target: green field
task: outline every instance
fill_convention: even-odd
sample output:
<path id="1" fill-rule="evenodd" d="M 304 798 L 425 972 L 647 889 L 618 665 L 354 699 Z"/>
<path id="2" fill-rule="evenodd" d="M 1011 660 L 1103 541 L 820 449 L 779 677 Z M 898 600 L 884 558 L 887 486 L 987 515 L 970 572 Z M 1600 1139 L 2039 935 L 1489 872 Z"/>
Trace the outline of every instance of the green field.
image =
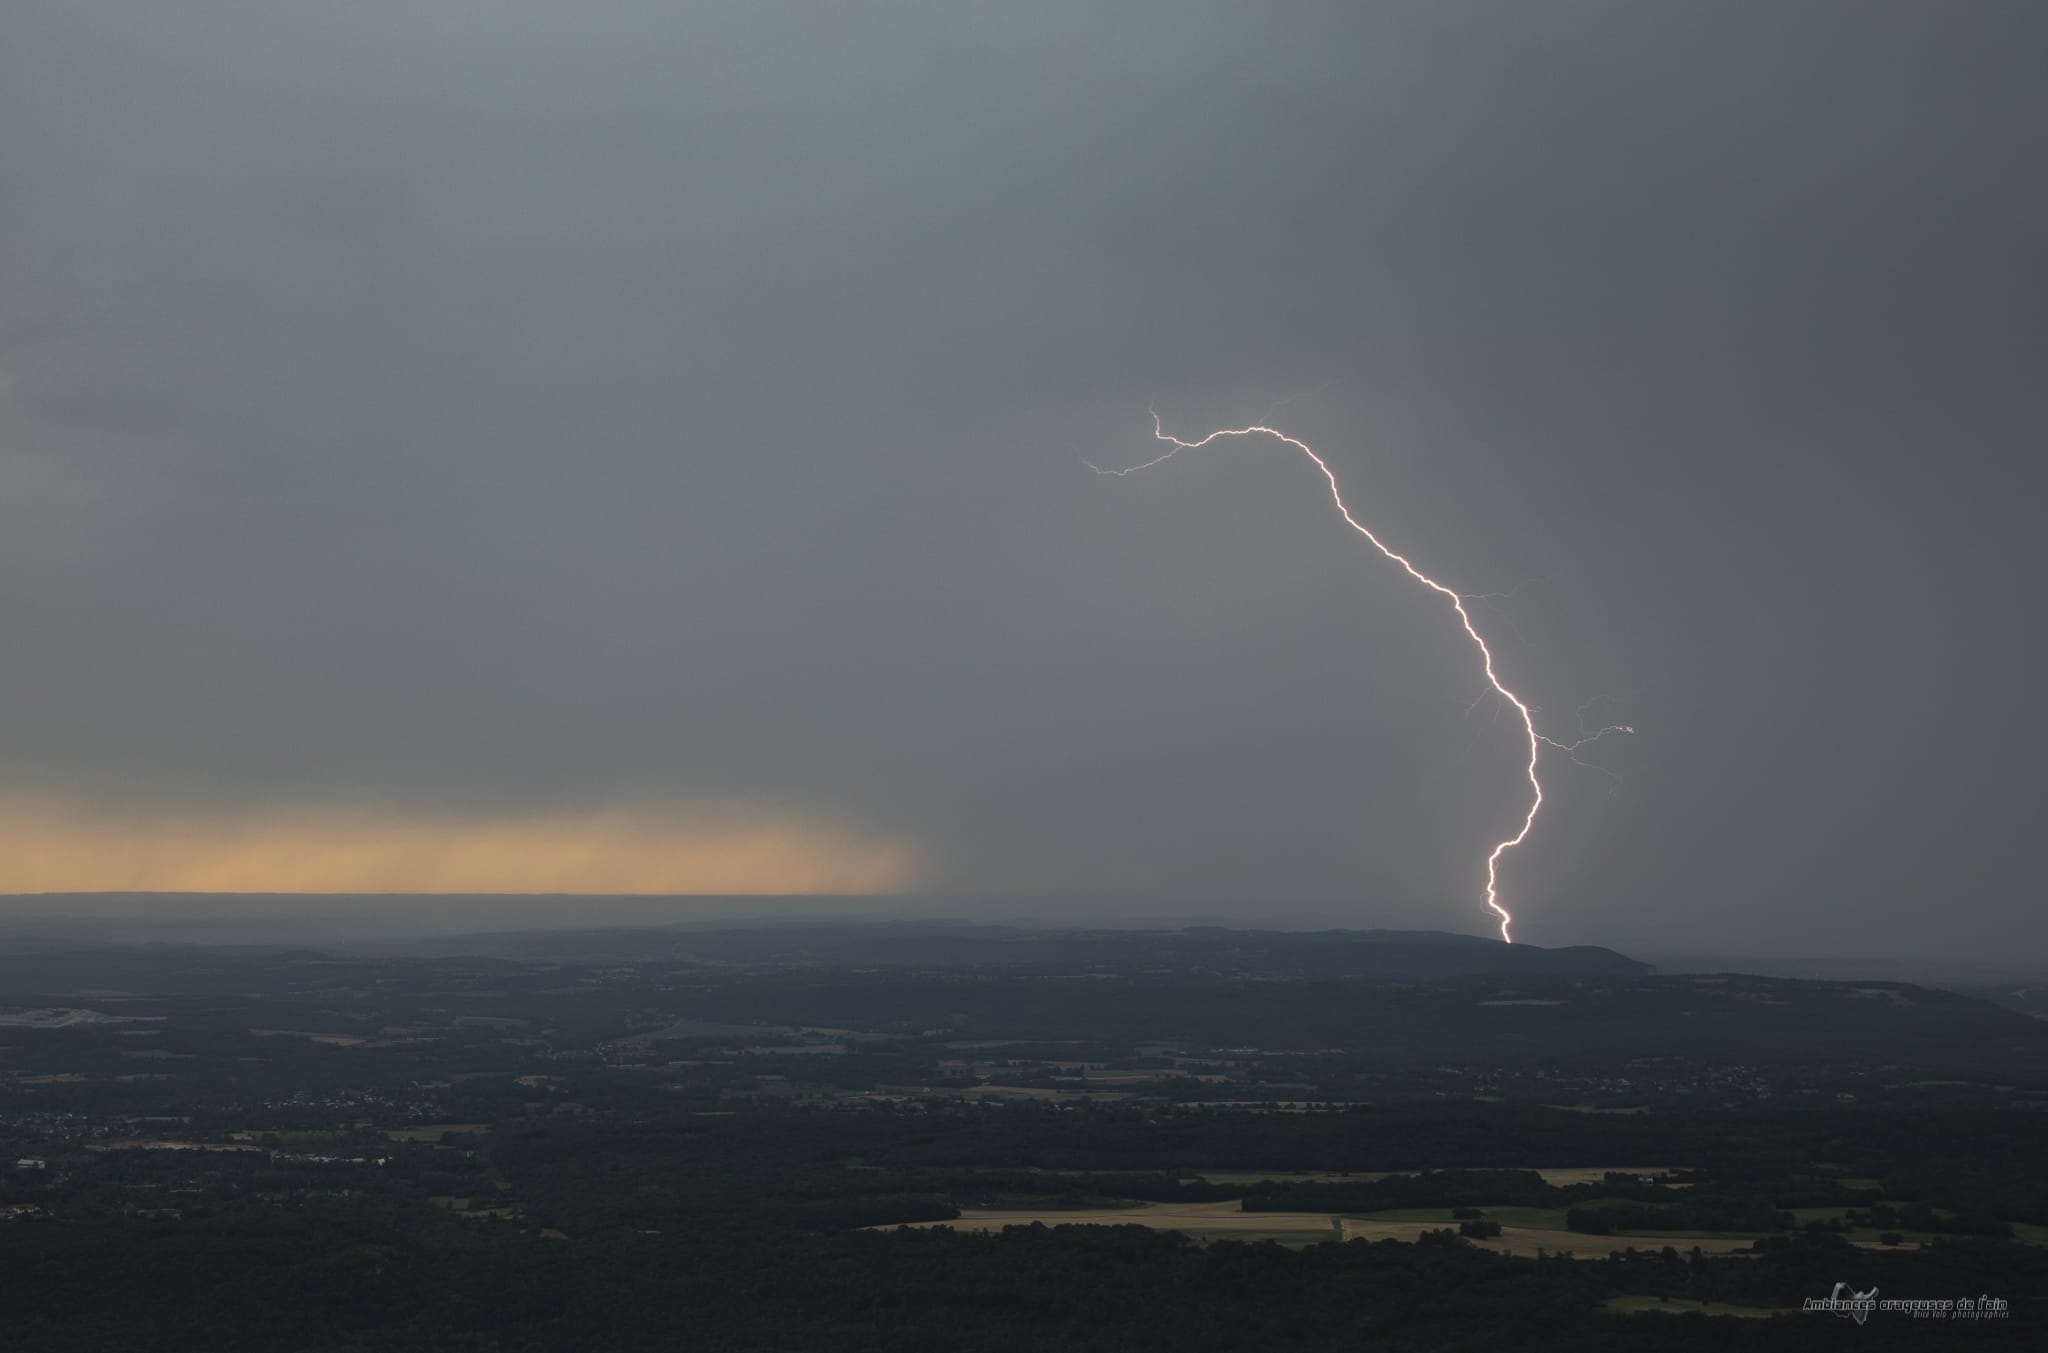
<path id="1" fill-rule="evenodd" d="M 1486 1206 L 1478 1209 L 1484 1219 L 1495 1221 L 1503 1226 L 1545 1230 L 1565 1231 L 1567 1207 L 1548 1208 L 1508 1206 Z M 1447 1225 L 1458 1224 L 1449 1207 L 1384 1210 L 1355 1215 L 1364 1220 L 1437 1222 Z M 1629 1205 L 1626 1199 L 1592 1199 L 1573 1205 L 1589 1209 Z"/>
<path id="2" fill-rule="evenodd" d="M 1482 1217 L 1507 1227 L 1560 1232 L 1573 1235 L 1585 1234 L 1569 1231 L 1566 1222 L 1567 1209 L 1505 1206 L 1491 1206 L 1479 1208 Z M 1667 1228 L 1643 1228 L 1617 1231 L 1609 1235 L 1585 1237 L 1588 1242 L 1612 1242 L 1618 1247 L 1630 1240 L 1724 1240 L 1743 1237 L 1748 1233 Z M 1441 1223 L 1450 1227 L 1458 1224 L 1450 1208 L 1414 1208 L 1385 1210 L 1362 1214 L 1350 1214 L 1361 1220 Z M 1604 1198 L 1587 1200 L 1574 1206 L 1589 1209 L 1632 1205 L 1627 1200 Z"/>
<path id="3" fill-rule="evenodd" d="M 1265 1230 L 1236 1228 L 1224 1230 L 1185 1229 L 1182 1233 L 1204 1244 L 1222 1241 L 1245 1243 L 1273 1242 L 1291 1248 L 1301 1248 L 1342 1239 L 1334 1225 L 1329 1232 L 1304 1231 L 1298 1228 Z"/>
<path id="4" fill-rule="evenodd" d="M 394 1141 L 438 1142 L 445 1133 L 470 1134 L 483 1134 L 490 1130 L 490 1124 L 472 1122 L 430 1124 L 407 1128 L 387 1129 L 383 1135 Z"/>
<path id="5" fill-rule="evenodd" d="M 1480 1208 L 1482 1217 L 1508 1227 L 1567 1232 L 1566 1208 L 1492 1206 Z M 1587 1239 L 1620 1243 L 1630 1240 L 1717 1240 L 1744 1235 L 1740 1232 L 1638 1227 Z M 1347 1214 L 1361 1220 L 1435 1223 L 1452 1227 L 1458 1223 L 1448 1207 L 1379 1210 L 1371 1213 Z M 1860 1227 L 1841 1233 L 1852 1243 L 1877 1247 L 1883 1234 L 1900 1235 L 1902 1248 L 1928 1244 L 1938 1238 L 1938 1233 L 1905 1229 Z M 1843 1207 L 1810 1207 L 1789 1209 L 1797 1224 L 1842 1218 L 1851 1209 Z M 2048 1246 L 2048 1225 L 2013 1223 L 2014 1239 L 2030 1244 Z M 1574 1206 L 1593 1209 L 1630 1204 L 1620 1199 L 1591 1199 Z"/>
<path id="6" fill-rule="evenodd" d="M 1388 1209 L 1368 1213 L 1352 1214 L 1361 1220 L 1419 1222 L 1439 1222 L 1453 1225 L 1449 1208 L 1409 1208 L 1405 1209 Z"/>
<path id="7" fill-rule="evenodd" d="M 1855 1209 L 1838 1206 L 1822 1206 L 1788 1209 L 1796 1222 L 1802 1225 L 1810 1221 L 1839 1219 L 1845 1216 L 1847 1212 Z"/>
<path id="8" fill-rule="evenodd" d="M 1508 1227 L 1565 1231 L 1565 1209 L 1503 1206 L 1479 1208 L 1483 1218 Z M 1390 1209 L 1360 1214 L 1349 1214 L 1360 1220 L 1438 1223 L 1447 1226 L 1457 1226 L 1460 1219 L 1454 1218 L 1450 1207 Z"/>
<path id="9" fill-rule="evenodd" d="M 1902 1247 L 1926 1244 L 1936 1239 L 1939 1233 L 1899 1228 L 1856 1227 L 1842 1232 L 1845 1238 L 1854 1243 L 1868 1245 L 1881 1245 L 1880 1237 L 1885 1234 L 1896 1234 L 1901 1237 Z M 1843 1207 L 1809 1207 L 1789 1209 L 1797 1224 L 1802 1226 L 1809 1222 L 1841 1219 L 1854 1209 Z M 2015 1238 L 2025 1239 L 2019 1233 L 2020 1228 L 2015 1225 Z M 1947 1215 L 1943 1209 L 1936 1209 L 1938 1214 Z"/>

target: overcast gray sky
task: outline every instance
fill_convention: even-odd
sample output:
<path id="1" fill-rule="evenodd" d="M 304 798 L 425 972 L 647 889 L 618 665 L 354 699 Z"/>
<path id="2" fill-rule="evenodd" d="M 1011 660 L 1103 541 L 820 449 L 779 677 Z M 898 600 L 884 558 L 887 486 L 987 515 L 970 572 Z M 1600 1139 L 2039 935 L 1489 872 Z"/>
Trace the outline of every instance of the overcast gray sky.
<path id="1" fill-rule="evenodd" d="M 1620 780 L 1550 760 L 1546 812 L 1502 876 L 1520 939 L 1810 952 L 2048 952 L 2036 847 L 2043 815 L 2039 542 L 2048 412 L 2045 12 L 2035 3 L 1020 3 L 1014 4 L 10 3 L 0 24 L 0 817 L 16 888 L 190 885 L 193 851 L 233 854 L 235 887 L 320 886 L 360 835 L 396 888 L 503 886 L 456 865 L 548 840 L 535 885 L 903 889 L 1069 916 L 1076 905 L 1487 931 L 1479 871 L 1523 809 L 1519 738 L 1446 607 L 1342 528 L 1311 465 L 1272 443 L 1225 442 L 1124 480 L 1086 472 L 1152 456 L 1149 403 L 1184 437 L 1264 417 L 1323 451 L 1361 519 L 1475 604 L 1507 680 L 1561 737 L 1585 720 L 1639 729 L 1598 749 Z"/>

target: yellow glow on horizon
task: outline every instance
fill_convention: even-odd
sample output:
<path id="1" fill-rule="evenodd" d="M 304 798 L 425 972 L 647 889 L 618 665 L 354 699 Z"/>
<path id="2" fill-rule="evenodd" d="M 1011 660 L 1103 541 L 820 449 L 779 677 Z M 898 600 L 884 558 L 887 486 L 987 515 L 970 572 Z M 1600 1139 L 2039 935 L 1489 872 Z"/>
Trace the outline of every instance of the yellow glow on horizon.
<path id="1" fill-rule="evenodd" d="M 907 891 L 919 881 L 922 862 L 915 848 L 809 815 L 784 810 L 701 804 L 642 803 L 578 812 L 488 815 L 313 807 L 185 812 L 108 811 L 36 796 L 0 796 L 0 893 L 89 892 L 755 894 L 869 894 Z"/>

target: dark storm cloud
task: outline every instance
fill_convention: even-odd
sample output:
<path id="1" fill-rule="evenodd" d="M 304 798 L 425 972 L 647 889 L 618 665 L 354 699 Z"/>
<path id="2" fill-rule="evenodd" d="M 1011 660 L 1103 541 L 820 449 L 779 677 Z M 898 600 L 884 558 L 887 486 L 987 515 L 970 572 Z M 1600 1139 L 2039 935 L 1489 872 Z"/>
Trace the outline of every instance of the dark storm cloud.
<path id="1" fill-rule="evenodd" d="M 1482 610 L 1510 682 L 1567 731 L 1579 710 L 1643 730 L 1610 754 L 1626 781 L 1554 767 L 1552 810 L 1506 874 L 1527 938 L 1855 949 L 2043 942 L 2029 843 L 2042 806 L 2033 611 L 2043 414 L 2039 12 L 2026 5 L 492 5 L 17 5 L 0 22 L 0 476 L 0 693 L 8 790 L 229 812 L 277 801 L 549 813 L 634 795 L 763 801 L 857 822 L 929 852 L 928 886 L 953 893 L 1256 904 L 1259 913 L 1482 928 L 1474 868 L 1517 815 L 1516 744 L 1443 608 L 1341 530 L 1308 468 L 1271 447 L 1237 442 L 1125 481 L 1081 469 L 1148 456 L 1150 401 L 1185 435 L 1267 414 L 1325 450 L 1364 517 L 1454 586 L 1513 595 Z"/>

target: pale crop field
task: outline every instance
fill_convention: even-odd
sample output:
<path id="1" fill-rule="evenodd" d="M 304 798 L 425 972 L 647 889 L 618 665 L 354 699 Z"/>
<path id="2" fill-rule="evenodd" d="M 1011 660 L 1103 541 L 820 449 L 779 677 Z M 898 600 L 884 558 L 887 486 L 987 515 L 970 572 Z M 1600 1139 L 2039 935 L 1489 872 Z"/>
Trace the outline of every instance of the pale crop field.
<path id="1" fill-rule="evenodd" d="M 1056 1225 L 1142 1225 L 1156 1229 L 1177 1230 L 1212 1238 L 1264 1232 L 1279 1236 L 1298 1236 L 1305 1240 L 1337 1238 L 1336 1217 L 1326 1213 L 1243 1212 L 1236 1200 L 1196 1203 L 1139 1203 L 1128 1207 L 1069 1209 L 1052 1207 L 966 1210 L 955 1220 L 908 1223 L 917 1228 L 945 1226 L 964 1231 L 997 1231 L 1007 1226 Z"/>
<path id="2" fill-rule="evenodd" d="M 1235 1200 L 1200 1203 L 1138 1203 L 1128 1207 L 1071 1209 L 1044 1207 L 964 1210 L 958 1219 L 905 1224 L 919 1229 L 943 1226 L 963 1231 L 996 1231 L 1008 1226 L 1133 1225 L 1180 1231 L 1201 1239 L 1273 1239 L 1285 1243 L 1308 1244 L 1322 1240 L 1415 1241 L 1424 1231 L 1445 1229 L 1446 1222 L 1345 1217 L 1317 1212 L 1244 1212 Z M 1647 1237 L 1592 1236 L 1547 1229 L 1504 1227 L 1499 1236 L 1473 1243 L 1517 1256 L 1569 1253 L 1581 1257 L 1598 1257 L 1633 1246 L 1638 1250 L 1660 1250 L 1668 1243 L 1684 1253 L 1696 1246 L 1708 1254 L 1746 1253 L 1753 1242 L 1749 1236 L 1720 1236 L 1678 1240 Z"/>

